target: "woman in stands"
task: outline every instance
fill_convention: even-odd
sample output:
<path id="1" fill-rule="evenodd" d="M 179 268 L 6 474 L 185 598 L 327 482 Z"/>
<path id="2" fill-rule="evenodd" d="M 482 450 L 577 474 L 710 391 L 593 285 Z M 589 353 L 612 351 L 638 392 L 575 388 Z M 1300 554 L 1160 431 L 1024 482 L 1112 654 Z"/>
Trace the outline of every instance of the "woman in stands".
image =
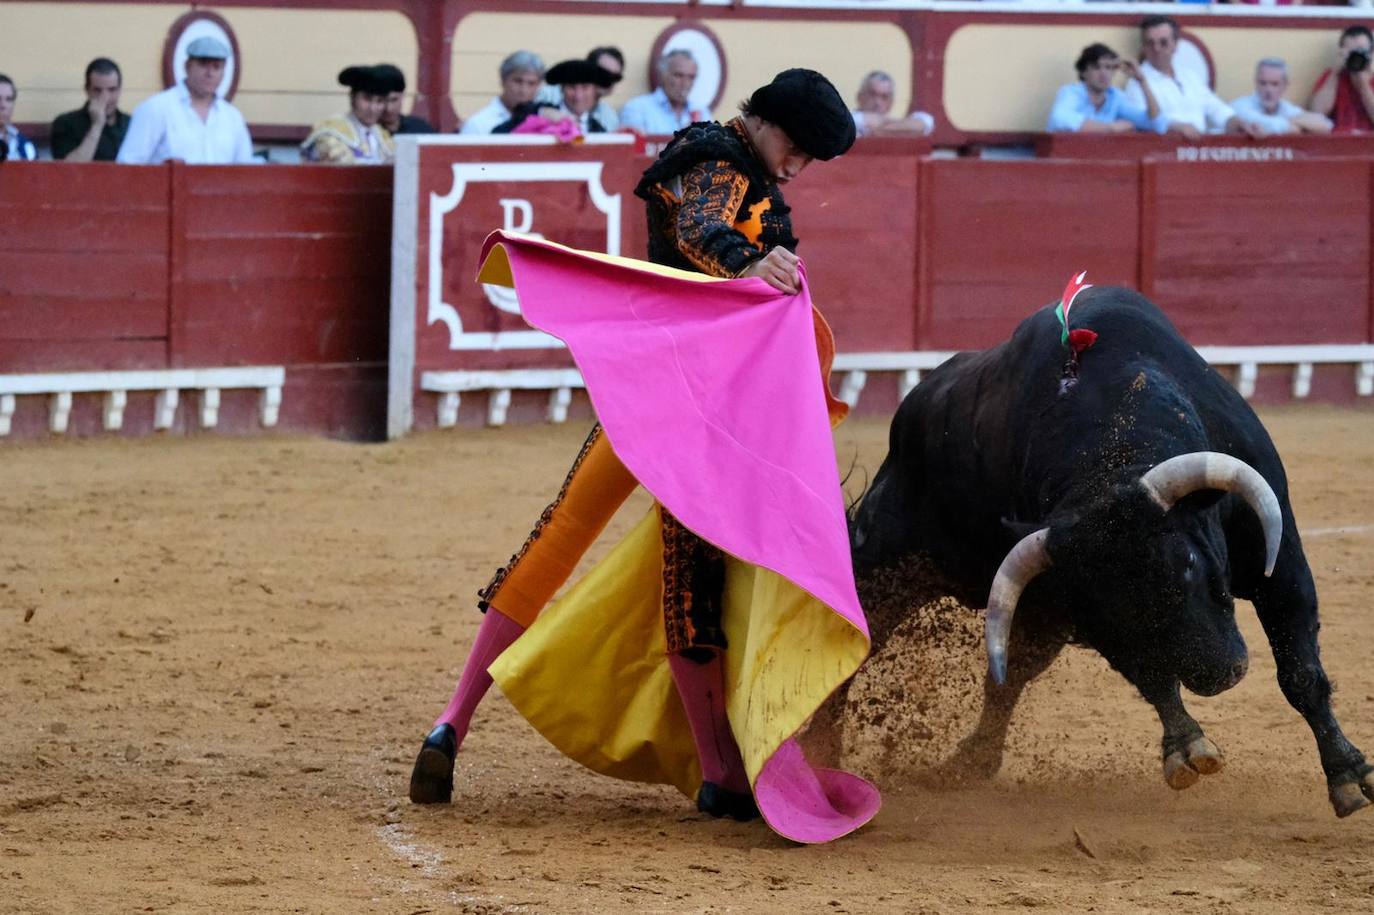
<path id="1" fill-rule="evenodd" d="M 303 159 L 314 162 L 351 165 L 388 164 L 394 160 L 394 142 L 390 134 L 380 123 L 390 94 L 404 90 L 403 78 L 397 79 L 398 71 L 390 67 L 351 66 L 345 69 L 338 75 L 338 82 L 350 89 L 350 110 L 344 115 L 326 120 L 316 125 L 301 146 Z"/>
<path id="2" fill-rule="evenodd" d="M 829 160 L 845 152 L 855 140 L 854 120 L 834 86 L 820 73 L 796 68 L 779 74 L 741 106 L 741 115 L 726 123 L 698 123 L 680 131 L 643 175 L 635 193 L 647 202 L 650 261 L 718 278 L 758 277 L 780 293 L 797 293 L 801 287 L 795 237 L 781 189 L 816 159 Z M 666 508 L 660 508 L 659 593 L 671 681 L 680 699 L 700 767 L 697 808 L 714 816 L 753 819 L 763 809 L 773 828 L 800 841 L 823 841 L 858 827 L 877 810 L 877 793 L 867 782 L 849 775 L 839 791 L 822 790 L 820 806 L 829 811 L 826 797 L 846 796 L 852 801 L 823 825 L 789 830 L 786 813 L 771 815 L 758 781 L 753 788 L 726 712 L 726 643 L 722 623 L 723 586 L 729 557 L 682 525 Z M 487 668 L 530 627 L 638 481 L 617 456 L 599 424 L 592 431 L 561 488 L 522 547 L 479 594 L 485 616 L 450 703 L 436 721 L 416 760 L 409 795 L 416 804 L 450 801 L 454 763 L 477 704 L 493 682 Z M 814 316 L 816 346 L 824 379 L 834 341 L 819 314 Z M 798 390 L 811 391 L 818 365 L 796 367 Z M 814 634 L 804 653 L 824 656 L 830 643 Z M 846 410 L 826 390 L 824 399 L 833 424 Z M 714 512 L 748 513 L 761 510 L 758 505 L 712 506 Z M 575 674 L 584 684 L 595 675 L 589 659 Z M 792 764 L 806 765 L 798 749 L 788 746 Z M 848 568 L 847 538 L 840 537 L 843 563 Z M 593 599 L 621 606 L 601 591 Z M 819 784 L 808 768 L 802 781 Z M 628 689 L 616 699 L 629 705 Z M 611 623 L 598 638 L 610 638 Z M 785 670 L 789 659 L 774 659 Z M 564 700 L 546 693 L 549 703 Z"/>

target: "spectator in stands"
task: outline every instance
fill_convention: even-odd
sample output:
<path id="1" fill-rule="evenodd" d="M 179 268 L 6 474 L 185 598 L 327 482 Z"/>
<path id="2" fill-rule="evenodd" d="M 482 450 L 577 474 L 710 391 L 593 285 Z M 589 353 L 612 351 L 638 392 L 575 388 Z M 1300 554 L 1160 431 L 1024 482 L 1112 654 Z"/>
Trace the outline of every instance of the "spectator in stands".
<path id="1" fill-rule="evenodd" d="M 388 131 L 380 125 L 389 94 L 394 90 L 399 92 L 393 75 L 379 67 L 350 66 L 339 73 L 338 82 L 350 89 L 349 98 L 350 110 L 344 115 L 328 119 L 316 125 L 301 146 L 302 156 L 307 161 L 347 165 L 386 164 L 394 161 L 394 143 Z"/>
<path id="2" fill-rule="evenodd" d="M 534 101 L 544 75 L 545 68 L 542 59 L 532 52 L 521 50 L 508 55 L 502 62 L 499 69 L 502 92 L 487 105 L 470 116 L 464 123 L 460 132 L 467 135 L 482 134 L 491 134 L 495 128 L 509 121 L 517 107 Z"/>
<path id="3" fill-rule="evenodd" d="M 657 67 L 659 86 L 651 93 L 631 99 L 623 106 L 620 116 L 621 127 L 645 135 L 670 135 L 693 123 L 713 120 L 710 110 L 689 108 L 689 98 L 698 74 L 698 65 L 691 52 L 685 49 L 674 49 L 660 57 Z"/>
<path id="4" fill-rule="evenodd" d="M 106 58 L 96 58 L 86 67 L 84 87 L 87 101 L 83 107 L 59 116 L 52 123 L 50 140 L 53 158 L 71 162 L 114 161 L 129 126 L 130 116 L 118 109 L 123 76 L 116 62 Z"/>
<path id="5" fill-rule="evenodd" d="M 1258 125 L 1268 135 L 1299 133 L 1330 134 L 1333 124 L 1326 116 L 1305 110 L 1284 98 L 1289 86 L 1289 74 L 1286 62 L 1278 58 L 1265 58 L 1258 62 L 1255 74 L 1255 93 L 1233 100 L 1232 107 L 1244 122 Z"/>
<path id="6" fill-rule="evenodd" d="M 857 96 L 858 107 L 852 112 L 858 136 L 922 136 L 930 134 L 935 128 L 934 118 L 926 112 L 916 111 L 904 118 L 894 118 L 890 116 L 895 96 L 895 82 L 892 76 L 883 71 L 875 70 L 866 75 L 861 82 Z"/>
<path id="7" fill-rule="evenodd" d="M 596 86 L 597 103 L 590 115 L 609 132 L 619 130 L 619 116 L 615 109 L 607 100 L 614 87 L 623 77 L 624 65 L 623 53 L 617 48 L 612 46 L 599 46 L 591 50 L 586 56 L 586 60 L 597 65 L 615 77 L 610 86 Z M 562 102 L 562 89 L 554 85 L 546 85 L 540 89 L 537 99 L 541 107 L 558 108 Z"/>
<path id="8" fill-rule="evenodd" d="M 192 41 L 187 48 L 186 77 L 182 82 L 146 100 L 135 109 L 117 159 L 120 163 L 141 164 L 158 164 L 168 161 L 178 161 L 190 164 L 245 164 L 254 162 L 251 139 L 242 113 L 217 94 L 231 50 L 218 38 L 203 36 Z"/>
<path id="9" fill-rule="evenodd" d="M 622 52 L 615 46 L 600 46 L 589 52 L 587 59 L 613 75 L 615 79 L 611 86 L 597 87 L 598 103 L 591 114 L 609 131 L 619 130 L 619 114 L 607 100 L 615 85 L 623 78 L 624 66 L 624 58 Z"/>
<path id="10" fill-rule="evenodd" d="M 0 73 L 0 162 L 6 159 L 31 161 L 37 158 L 36 147 L 12 123 L 17 97 L 17 89 L 15 83 L 6 75 Z"/>
<path id="11" fill-rule="evenodd" d="M 1242 122 L 1231 108 L 1218 98 L 1203 79 L 1189 70 L 1175 69 L 1173 61 L 1178 42 L 1179 28 L 1176 21 L 1166 16 L 1147 16 L 1140 25 L 1145 62 L 1139 68 L 1140 78 L 1131 81 L 1126 88 L 1126 100 L 1135 108 L 1148 108 L 1141 85 L 1148 82 L 1159 107 L 1160 115 L 1167 120 L 1167 130 L 1196 140 L 1205 132 L 1246 132 L 1254 136 L 1262 136 L 1260 129 Z"/>
<path id="12" fill-rule="evenodd" d="M 405 98 L 406 82 L 404 74 L 399 68 L 391 64 L 380 64 L 374 67 L 388 89 L 384 109 L 380 122 L 381 126 L 393 136 L 400 134 L 414 134 L 435 133 L 434 128 L 429 122 L 417 116 L 403 114 L 402 109 Z"/>
<path id="13" fill-rule="evenodd" d="M 536 114 L 543 118 L 543 125 L 552 128 L 547 131 L 568 138 L 577 135 L 606 132 L 605 127 L 592 114 L 598 100 L 597 89 L 612 86 L 616 77 L 596 64 L 584 59 L 569 59 L 561 62 L 548 70 L 545 78 L 548 83 L 561 88 L 561 100 L 557 108 L 544 105 L 536 100 L 516 107 L 510 120 L 494 129 L 493 133 L 507 133 L 516 131 L 527 119 Z M 578 128 L 573 134 L 566 122 L 571 120 Z M 521 132 L 530 132 L 528 127 Z"/>
<path id="14" fill-rule="evenodd" d="M 1047 130 L 1052 132 L 1121 133 L 1137 131 L 1166 132 L 1169 122 L 1161 115 L 1148 82 L 1140 83 L 1146 102 L 1146 107 L 1136 107 L 1126 100 L 1124 93 L 1112 84 L 1118 71 L 1123 71 L 1131 78 L 1139 79 L 1139 71 L 1133 61 L 1124 61 L 1106 44 L 1095 43 L 1083 49 L 1075 64 L 1080 82 L 1062 86 L 1058 91 L 1048 119 Z"/>
<path id="15" fill-rule="evenodd" d="M 1374 131 L 1374 35 L 1368 27 L 1355 25 L 1345 29 L 1339 37 L 1335 68 L 1325 70 L 1315 85 L 1307 107 L 1311 111 L 1332 119 L 1336 134 Z"/>

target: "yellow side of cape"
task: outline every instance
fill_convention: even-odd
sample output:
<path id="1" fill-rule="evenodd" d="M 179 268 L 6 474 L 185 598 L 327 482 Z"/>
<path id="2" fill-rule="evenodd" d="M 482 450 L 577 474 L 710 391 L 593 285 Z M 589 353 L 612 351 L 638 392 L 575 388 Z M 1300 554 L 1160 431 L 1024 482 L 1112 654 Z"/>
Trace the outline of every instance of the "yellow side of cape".
<path id="1" fill-rule="evenodd" d="M 661 605 L 662 548 L 657 505 L 612 552 L 542 615 L 489 669 L 494 679 L 521 714 L 559 750 L 596 772 L 624 779 L 673 785 L 689 797 L 695 797 L 702 780 L 689 728 L 667 664 Z M 751 782 L 783 741 L 794 734 L 834 689 L 855 673 L 867 652 L 867 640 L 839 615 L 778 574 L 732 559 L 727 564 L 723 621 L 729 646 L 725 654 L 727 709 Z"/>

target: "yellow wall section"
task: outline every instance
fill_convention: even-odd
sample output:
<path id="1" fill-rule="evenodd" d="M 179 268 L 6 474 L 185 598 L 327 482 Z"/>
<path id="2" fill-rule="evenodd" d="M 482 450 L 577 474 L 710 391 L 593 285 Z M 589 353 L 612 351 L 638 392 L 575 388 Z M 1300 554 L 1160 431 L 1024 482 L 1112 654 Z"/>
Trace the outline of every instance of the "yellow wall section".
<path id="1" fill-rule="evenodd" d="M 861 78 L 871 70 L 885 70 L 896 79 L 893 112 L 906 113 L 911 99 L 910 76 L 913 52 L 905 33 L 895 24 L 870 22 L 783 22 L 779 20 L 740 21 L 707 21 L 726 49 L 728 64 L 727 83 L 718 115 L 734 111 L 736 104 L 783 69 L 806 66 L 824 73 L 836 86 L 846 103 L 854 107 Z"/>
<path id="2" fill-rule="evenodd" d="M 1284 59 L 1289 64 L 1291 84 L 1287 96 L 1290 101 L 1305 107 L 1313 86 L 1323 70 L 1332 66 L 1338 37 L 1343 24 L 1330 29 L 1268 29 L 1200 28 L 1189 30 L 1205 43 L 1214 60 L 1216 91 L 1228 103 L 1237 97 L 1254 91 L 1254 66 L 1260 58 L 1274 56 Z"/>
<path id="3" fill-rule="evenodd" d="M 906 75 L 910 73 L 913 52 L 904 31 L 891 23 L 745 21 L 700 20 L 719 38 L 726 56 L 726 84 L 715 116 L 728 119 L 738 102 L 782 69 L 801 65 L 818 69 L 833 80 L 848 103 L 853 104 L 861 77 L 872 69 L 888 70 L 897 80 L 896 110 L 906 111 L 911 94 Z M 581 56 L 611 36 L 626 56 L 626 75 L 610 97 L 610 104 L 620 107 L 630 98 L 648 91 L 649 56 L 658 35 L 676 21 L 670 17 L 473 13 L 460 21 L 452 39 L 452 96 L 455 109 L 464 116 L 476 111 L 499 92 L 498 68 L 502 58 L 521 47 L 538 52 L 549 66 L 563 59 Z"/>
<path id="4" fill-rule="evenodd" d="M 410 19 L 397 11 L 365 11 L 216 8 L 216 12 L 232 25 L 245 60 L 235 102 L 250 123 L 275 124 L 309 124 L 347 111 L 347 89 L 337 83 L 337 74 L 348 65 L 388 62 L 400 67 L 406 76 L 408 94 L 415 94 L 419 43 Z"/>
<path id="5" fill-rule="evenodd" d="M 214 8 L 215 12 L 231 24 L 244 59 L 235 102 L 250 123 L 303 125 L 343 112 L 347 105 L 347 90 L 334 82 L 339 71 L 349 64 L 392 61 L 407 74 L 408 88 L 414 88 L 418 54 L 417 39 L 408 17 L 396 12 L 243 8 Z M 17 82 L 20 93 L 15 120 L 40 123 L 83 104 L 82 79 L 86 62 L 101 55 L 115 59 L 124 73 L 123 109 L 129 111 L 147 97 L 161 90 L 163 50 L 169 29 L 190 5 L 9 3 L 3 7 L 3 25 L 0 29 L 0 66 Z"/>
<path id="6" fill-rule="evenodd" d="M 964 25 L 953 34 L 946 50 L 944 66 L 944 104 L 947 117 L 956 128 L 967 131 L 1043 131 L 1057 87 L 1078 79 L 1072 65 L 1085 45 L 1102 41 L 1122 54 L 1134 56 L 1139 50 L 1138 29 L 1126 26 L 1004 25 Z M 1288 61 L 1293 80 L 1287 98 L 1303 106 L 1320 71 L 1329 66 L 1339 29 L 1188 28 L 1187 22 L 1183 27 L 1203 42 L 1213 59 L 1217 93 L 1228 102 L 1253 90 L 1254 64 L 1264 56 L 1279 56 Z"/>
<path id="7" fill-rule="evenodd" d="M 44 122 L 85 103 L 82 87 L 85 65 L 93 58 L 103 56 L 113 58 L 123 70 L 125 87 L 122 108 L 127 111 L 147 96 L 162 89 L 161 69 L 164 40 L 172 23 L 190 9 L 189 5 L 24 3 L 6 3 L 0 11 L 0 68 L 16 82 L 20 93 L 14 119 L 21 122 Z"/>

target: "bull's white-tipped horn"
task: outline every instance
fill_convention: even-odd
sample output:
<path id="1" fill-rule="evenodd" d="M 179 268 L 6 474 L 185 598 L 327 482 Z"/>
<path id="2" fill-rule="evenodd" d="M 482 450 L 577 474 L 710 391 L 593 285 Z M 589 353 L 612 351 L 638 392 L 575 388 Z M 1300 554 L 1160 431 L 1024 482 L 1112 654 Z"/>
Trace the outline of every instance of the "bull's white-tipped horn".
<path id="1" fill-rule="evenodd" d="M 1049 529 L 1042 528 L 1022 538 L 1007 555 L 999 567 L 990 590 L 985 623 L 987 648 L 990 674 L 999 686 L 1006 681 L 1007 649 L 1014 613 L 1021 594 L 1033 579 L 1052 565 L 1045 543 Z"/>
<path id="2" fill-rule="evenodd" d="M 1180 455 L 1162 462 L 1143 475 L 1140 481 L 1153 500 L 1167 512 L 1181 499 L 1191 493 L 1203 489 L 1216 489 L 1238 494 L 1249 504 L 1261 521 L 1265 540 L 1265 576 L 1271 576 L 1276 562 L 1282 533 L 1282 515 L 1278 499 L 1268 483 L 1261 474 L 1248 464 L 1230 455 L 1207 451 Z"/>

